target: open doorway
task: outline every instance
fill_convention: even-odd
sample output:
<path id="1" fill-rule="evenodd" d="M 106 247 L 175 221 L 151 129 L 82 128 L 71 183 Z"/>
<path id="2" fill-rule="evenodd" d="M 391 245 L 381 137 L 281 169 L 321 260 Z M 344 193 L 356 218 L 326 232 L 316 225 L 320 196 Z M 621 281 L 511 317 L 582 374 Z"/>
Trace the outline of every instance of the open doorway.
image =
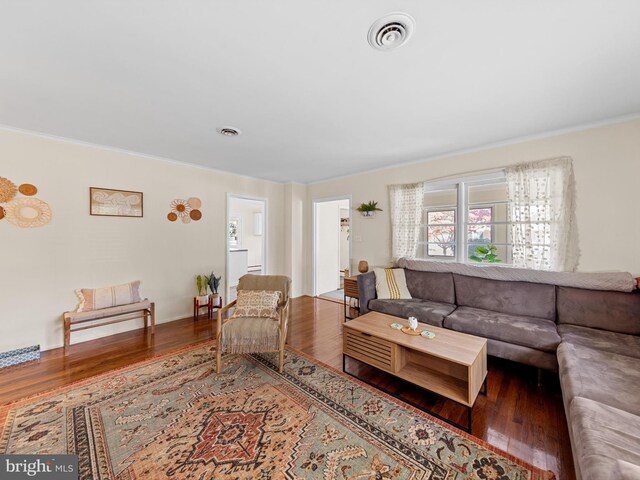
<path id="1" fill-rule="evenodd" d="M 351 259 L 351 200 L 350 196 L 313 200 L 314 220 L 313 226 L 314 252 L 314 295 L 319 297 L 341 302 L 344 298 L 343 287 L 344 277 L 349 274 Z"/>
<path id="2" fill-rule="evenodd" d="M 227 271 L 226 292 L 228 303 L 236 299 L 239 278 L 248 273 L 252 274 L 261 275 L 266 273 L 266 199 L 249 197 L 232 194 L 228 194 L 227 201 Z"/>

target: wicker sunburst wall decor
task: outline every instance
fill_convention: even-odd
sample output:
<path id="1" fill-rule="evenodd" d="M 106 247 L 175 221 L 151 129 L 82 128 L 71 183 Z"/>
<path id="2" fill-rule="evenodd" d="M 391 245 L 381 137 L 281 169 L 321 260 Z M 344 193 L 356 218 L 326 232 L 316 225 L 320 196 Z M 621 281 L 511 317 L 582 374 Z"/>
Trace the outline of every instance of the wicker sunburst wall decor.
<path id="1" fill-rule="evenodd" d="M 44 226 L 50 222 L 52 215 L 50 206 L 45 202 L 33 196 L 38 192 L 37 187 L 31 184 L 25 183 L 16 188 L 16 184 L 7 178 L 0 177 L 0 220 L 6 219 L 8 223 L 21 228 L 31 228 Z M 25 197 L 17 197 L 18 192 Z"/>
<path id="2" fill-rule="evenodd" d="M 0 176 L 0 203 L 5 203 L 11 201 L 16 195 L 17 191 L 17 187 L 13 182 L 6 178 Z"/>
<path id="3" fill-rule="evenodd" d="M 192 221 L 199 221 L 202 217 L 201 207 L 202 203 L 200 199 L 196 197 L 192 197 L 187 200 L 181 199 L 176 199 L 172 201 L 170 205 L 171 211 L 167 214 L 167 218 L 170 222 L 174 222 L 180 219 L 184 224 L 189 223 Z"/>
<path id="4" fill-rule="evenodd" d="M 31 228 L 44 226 L 50 222 L 51 218 L 51 211 L 48 204 L 36 198 L 17 198 L 4 205 L 7 221 L 16 226 L 23 228 Z"/>

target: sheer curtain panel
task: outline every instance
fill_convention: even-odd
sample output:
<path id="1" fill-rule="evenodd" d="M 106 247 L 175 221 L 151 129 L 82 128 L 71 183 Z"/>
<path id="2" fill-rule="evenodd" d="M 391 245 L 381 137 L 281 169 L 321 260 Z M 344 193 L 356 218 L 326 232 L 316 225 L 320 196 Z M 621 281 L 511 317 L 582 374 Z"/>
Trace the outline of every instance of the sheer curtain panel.
<path id="1" fill-rule="evenodd" d="M 505 169 L 507 181 L 509 222 L 513 249 L 513 266 L 532 269 L 555 271 L 574 271 L 578 263 L 577 227 L 575 217 L 575 189 L 572 159 L 567 156 L 515 165 Z"/>
<path id="2" fill-rule="evenodd" d="M 424 197 L 424 182 L 419 183 L 411 184 L 393 185 L 389 186 L 390 202 L 390 209 L 392 233 L 392 258 L 396 260 L 401 257 L 415 258 L 420 240 L 420 235 Z"/>

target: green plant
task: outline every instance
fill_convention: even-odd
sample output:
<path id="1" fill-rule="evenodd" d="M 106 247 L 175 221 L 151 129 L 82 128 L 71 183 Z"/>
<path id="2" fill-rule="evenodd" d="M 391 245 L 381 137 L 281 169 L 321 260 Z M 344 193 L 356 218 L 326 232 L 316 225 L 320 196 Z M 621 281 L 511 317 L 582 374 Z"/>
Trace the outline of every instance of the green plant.
<path id="1" fill-rule="evenodd" d="M 218 293 L 218 289 L 222 276 L 216 277 L 213 271 L 208 277 L 205 276 L 206 280 L 207 278 L 207 283 L 210 289 L 213 294 L 217 294 Z"/>
<path id="2" fill-rule="evenodd" d="M 367 212 L 382 211 L 383 210 L 377 207 L 378 203 L 379 202 L 371 201 L 367 202 L 369 203 L 361 203 L 361 205 L 360 206 L 356 208 L 356 210 L 362 213 Z"/>
<path id="3" fill-rule="evenodd" d="M 206 281 L 201 275 L 197 275 L 196 279 L 196 283 L 198 290 L 198 295 L 201 296 L 206 294 Z M 204 288 L 204 294 L 203 291 L 203 286 Z"/>
<path id="4" fill-rule="evenodd" d="M 502 261 L 496 253 L 497 249 L 496 245 L 489 245 L 485 246 L 479 246 L 474 249 L 474 255 L 469 256 L 469 260 L 480 263 L 501 263 Z"/>

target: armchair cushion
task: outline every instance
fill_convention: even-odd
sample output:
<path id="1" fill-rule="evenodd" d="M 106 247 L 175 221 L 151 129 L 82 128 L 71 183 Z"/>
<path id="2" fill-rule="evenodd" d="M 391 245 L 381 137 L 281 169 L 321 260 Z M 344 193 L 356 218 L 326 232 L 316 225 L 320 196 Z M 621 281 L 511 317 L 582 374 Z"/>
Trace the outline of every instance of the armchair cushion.
<path id="1" fill-rule="evenodd" d="M 280 291 L 256 290 L 238 290 L 237 295 L 237 302 L 231 318 L 266 318 L 276 320 L 280 317 L 277 310 L 282 295 Z"/>
<path id="2" fill-rule="evenodd" d="M 287 276 L 275 275 L 258 275 L 248 274 L 241 277 L 237 288 L 238 291 L 245 290 L 260 290 L 277 291 L 281 293 L 280 306 L 284 306 L 288 302 L 290 294 L 291 281 Z"/>

